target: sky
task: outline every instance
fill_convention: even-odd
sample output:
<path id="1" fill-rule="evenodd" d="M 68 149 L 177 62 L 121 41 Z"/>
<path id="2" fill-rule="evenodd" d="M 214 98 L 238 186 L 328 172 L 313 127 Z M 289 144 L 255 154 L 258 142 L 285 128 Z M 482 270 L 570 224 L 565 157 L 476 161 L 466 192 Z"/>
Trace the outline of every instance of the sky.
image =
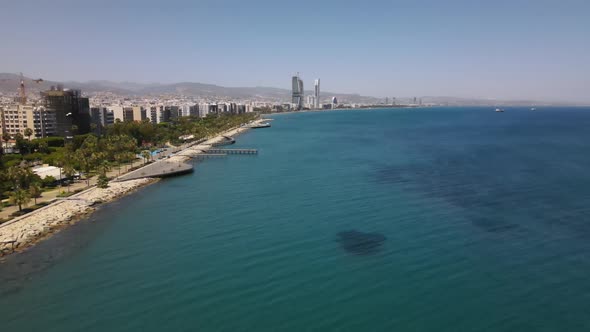
<path id="1" fill-rule="evenodd" d="M 590 1 L 565 0 L 557 1 L 535 0 L 489 1 L 421 0 L 410 1 L 252 0 L 169 0 L 165 1 L 137 0 L 70 1 L 62 0 L 0 0 L 0 72 L 23 73 L 27 76 L 60 81 L 78 81 L 101 80 L 168 83 L 179 82 L 197 82 L 231 86 L 267 86 L 290 89 L 292 74 L 299 72 L 307 90 L 312 87 L 314 78 L 321 78 L 322 90 L 382 97 L 440 96 L 555 101 L 590 102 Z"/>

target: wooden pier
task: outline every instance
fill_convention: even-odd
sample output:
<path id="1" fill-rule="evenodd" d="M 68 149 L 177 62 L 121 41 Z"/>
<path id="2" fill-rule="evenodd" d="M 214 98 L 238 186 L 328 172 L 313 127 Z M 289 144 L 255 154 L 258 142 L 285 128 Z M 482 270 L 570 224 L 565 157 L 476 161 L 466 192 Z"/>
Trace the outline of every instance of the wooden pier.
<path id="1" fill-rule="evenodd" d="M 208 149 L 207 152 L 211 154 L 244 154 L 249 155 L 258 154 L 258 150 L 256 149 Z"/>
<path id="2" fill-rule="evenodd" d="M 203 158 L 212 157 L 224 157 L 228 155 L 225 153 L 199 153 L 201 154 L 197 154 L 190 157 L 194 158 L 198 158 L 203 157 Z"/>

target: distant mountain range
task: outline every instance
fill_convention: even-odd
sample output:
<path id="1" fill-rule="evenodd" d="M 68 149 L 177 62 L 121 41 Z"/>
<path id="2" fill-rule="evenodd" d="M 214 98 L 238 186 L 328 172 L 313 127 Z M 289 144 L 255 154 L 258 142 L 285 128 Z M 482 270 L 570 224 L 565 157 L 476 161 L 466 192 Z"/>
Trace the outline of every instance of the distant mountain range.
<path id="1" fill-rule="evenodd" d="M 289 101 L 291 97 L 291 90 L 268 87 L 225 87 L 209 84 L 186 82 L 169 84 L 99 81 L 77 82 L 61 82 L 46 80 L 38 83 L 32 78 L 25 77 L 25 85 L 28 94 L 37 94 L 41 91 L 47 90 L 61 83 L 65 88 L 80 89 L 84 93 L 90 95 L 103 92 L 111 92 L 118 95 L 139 96 L 151 95 L 155 96 L 168 95 L 180 95 L 198 97 L 212 97 L 242 99 L 258 98 L 279 101 Z M 339 101 L 355 103 L 378 103 L 380 99 L 373 97 L 368 97 L 355 94 L 347 94 L 327 92 L 322 92 L 326 103 L 334 95 Z M 20 80 L 20 75 L 5 73 L 0 73 L 0 93 L 16 95 Z M 313 94 L 309 90 L 306 94 Z"/>
<path id="2" fill-rule="evenodd" d="M 262 99 L 272 101 L 289 101 L 291 97 L 291 91 L 286 89 L 267 87 L 225 87 L 209 84 L 186 82 L 167 84 L 151 83 L 117 82 L 99 80 L 84 82 L 61 82 L 45 80 L 41 82 L 35 82 L 33 78 L 24 77 L 27 94 L 37 95 L 41 91 L 47 90 L 61 83 L 65 88 L 78 89 L 89 96 L 98 93 L 110 92 L 118 95 L 135 96 L 145 96 L 180 95 L 196 97 L 226 98 L 237 99 Z M 564 106 L 572 104 L 557 102 L 553 103 L 528 100 L 503 100 L 468 98 L 425 96 L 419 98 L 425 104 L 434 104 L 454 106 L 503 106 L 512 105 L 516 106 L 541 105 L 549 105 Z M 340 103 L 378 104 L 385 102 L 384 98 L 379 98 L 354 94 L 348 94 L 328 92 L 322 92 L 323 103 L 329 102 L 332 97 L 336 97 Z M 16 95 L 20 80 L 20 75 L 8 73 L 0 73 L 0 93 L 7 95 L 12 94 Z M 398 103 L 410 103 L 410 98 L 397 98 Z M 311 91 L 306 91 L 306 96 L 314 93 Z"/>

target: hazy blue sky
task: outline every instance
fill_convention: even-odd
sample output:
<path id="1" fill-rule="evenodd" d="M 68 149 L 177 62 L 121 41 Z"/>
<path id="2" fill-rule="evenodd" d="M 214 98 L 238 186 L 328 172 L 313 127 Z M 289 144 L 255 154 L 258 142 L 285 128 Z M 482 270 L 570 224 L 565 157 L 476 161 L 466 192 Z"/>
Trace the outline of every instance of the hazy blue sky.
<path id="1" fill-rule="evenodd" d="M 22 72 L 26 75 L 56 80 L 86 80 L 104 79 L 121 81 L 164 82 L 192 81 L 230 86 L 269 86 L 290 88 L 290 75 L 299 71 L 308 89 L 316 77 L 321 77 L 323 90 L 381 96 L 443 95 L 473 97 L 590 101 L 590 1 L 518 1 L 454 1 L 450 0 L 412 1 L 294 1 L 222 1 L 179 1 L 126 1 L 0 0 L 0 72 Z"/>

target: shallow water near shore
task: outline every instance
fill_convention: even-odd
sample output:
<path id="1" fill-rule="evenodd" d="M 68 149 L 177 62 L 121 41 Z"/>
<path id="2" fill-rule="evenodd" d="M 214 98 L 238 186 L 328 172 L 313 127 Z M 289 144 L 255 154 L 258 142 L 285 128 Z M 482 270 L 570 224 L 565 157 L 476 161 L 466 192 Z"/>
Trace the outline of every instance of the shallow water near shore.
<path id="1" fill-rule="evenodd" d="M 312 331 L 581 331 L 590 329 L 590 278 L 590 152 L 590 108 L 509 108 L 499 115 L 489 108 L 430 108 L 291 114 L 276 115 L 271 128 L 252 130 L 238 137 L 236 147 L 259 148 L 258 156 L 230 156 L 197 162 L 194 174 L 166 179 L 102 207 L 89 218 L 0 265 L 0 323 L 3 330 L 44 331 Z"/>

